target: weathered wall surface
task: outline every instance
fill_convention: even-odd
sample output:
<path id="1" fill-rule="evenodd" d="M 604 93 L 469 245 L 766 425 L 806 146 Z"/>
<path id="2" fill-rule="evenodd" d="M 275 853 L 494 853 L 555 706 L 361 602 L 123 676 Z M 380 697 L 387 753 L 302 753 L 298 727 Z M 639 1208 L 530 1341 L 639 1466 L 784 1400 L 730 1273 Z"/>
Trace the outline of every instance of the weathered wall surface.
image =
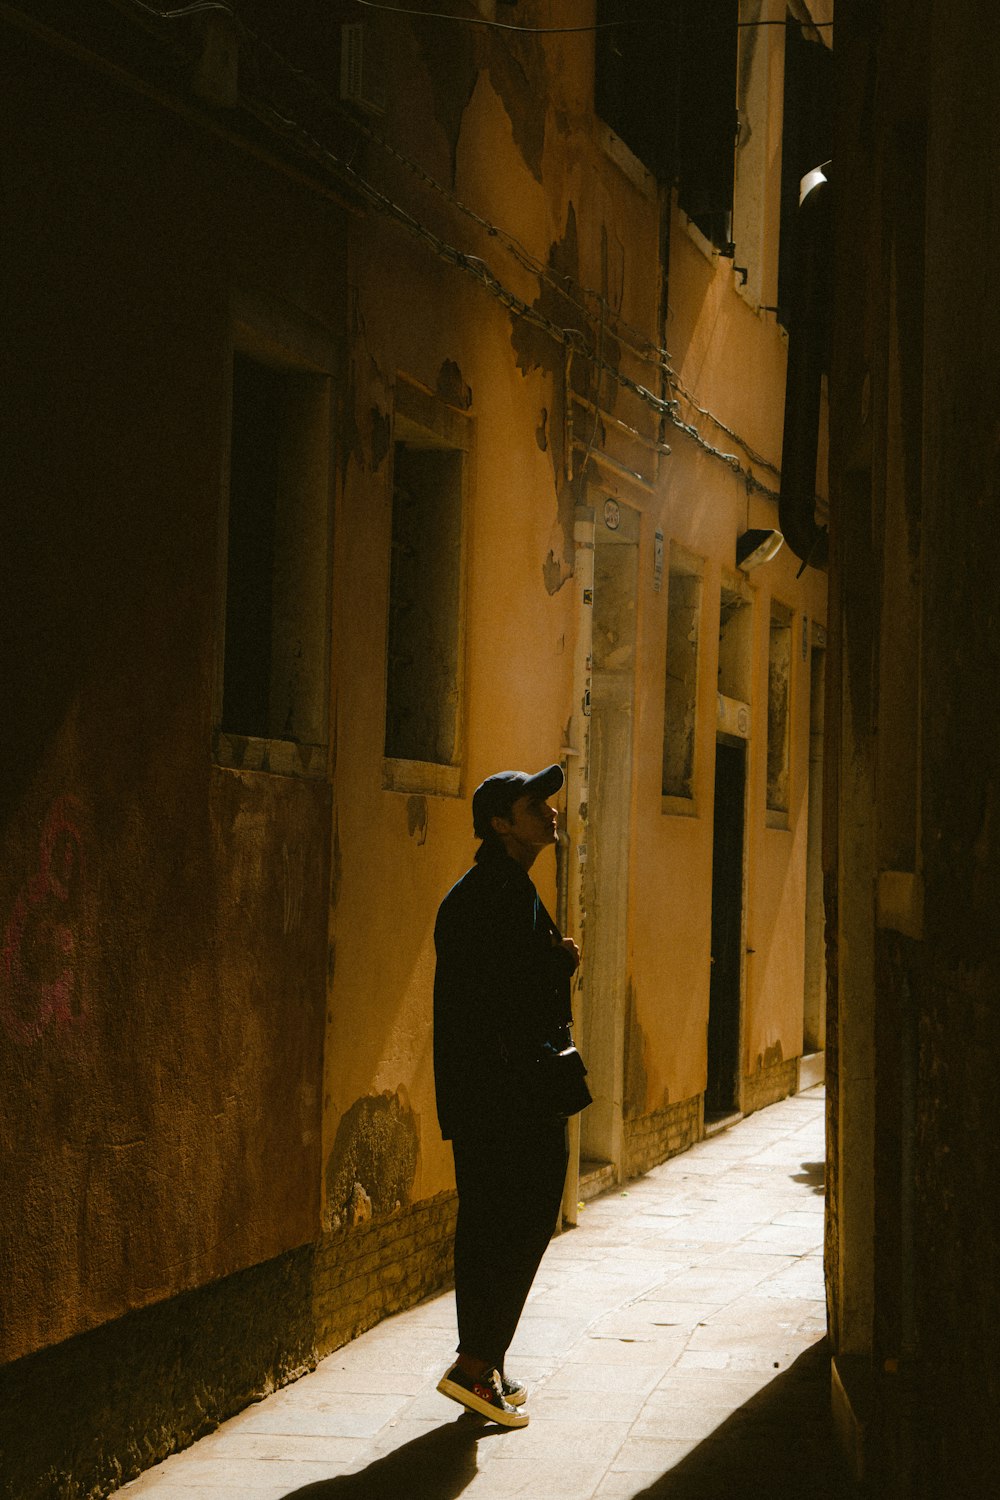
<path id="1" fill-rule="evenodd" d="M 988 391 L 996 385 L 1000 314 L 982 263 L 954 275 L 994 222 L 994 203 L 975 194 L 975 155 L 994 160 L 1000 143 L 989 60 L 1000 40 L 997 18 L 987 6 L 969 3 L 956 8 L 932 5 L 930 46 L 946 34 L 950 42 L 931 70 L 931 128 L 928 141 L 925 366 L 925 517 L 923 522 L 925 670 L 921 701 L 924 759 L 923 815 L 925 943 L 924 1007 L 919 1034 L 918 1303 L 925 1367 L 943 1372 L 946 1396 L 934 1442 L 936 1467 L 946 1477 L 961 1467 L 963 1494 L 983 1488 L 1000 1459 L 996 1421 L 1000 1392 L 990 1333 L 1000 1314 L 995 1268 L 1000 1250 L 1000 1226 L 983 1208 L 1000 1180 L 997 1133 L 990 1124 L 1000 1043 L 1000 931 L 993 917 L 1000 851 L 995 816 L 1000 780 L 998 762 L 998 663 L 992 552 L 1000 503 L 996 413 Z M 972 1299 L 957 1294 L 960 1279 L 976 1289 Z M 964 371 L 957 399 L 951 372 Z"/>
<path id="2" fill-rule="evenodd" d="M 19 75 L 8 152 L 23 237 L 9 258 L 12 448 L 18 534 L 4 555 L 22 639 L 5 726 L 0 1031 L 7 1099 L 2 1266 L 13 1291 L 6 1410 L 22 1430 L 50 1387 L 69 1392 L 89 1365 L 101 1372 L 61 1431 L 42 1423 L 13 1494 L 41 1498 L 53 1474 L 87 1473 L 98 1485 L 162 1454 L 376 1320 L 447 1282 L 454 1206 L 451 1154 L 436 1128 L 431 1059 L 432 929 L 439 900 L 472 860 L 471 792 L 492 770 L 587 760 L 586 691 L 623 748 L 588 788 L 607 815 L 590 849 L 609 909 L 582 926 L 577 906 L 587 832 L 535 871 L 543 899 L 585 946 L 581 1012 L 607 1016 L 592 1070 L 608 1080 L 606 1141 L 620 1173 L 638 1172 L 701 1136 L 706 1069 L 720 601 L 737 584 L 751 609 L 746 827 L 746 943 L 739 1070 L 748 1109 L 784 1083 L 801 1048 L 809 663 L 792 651 L 789 826 L 767 826 L 768 627 L 772 598 L 791 612 L 793 640 L 823 615 L 823 580 L 785 554 L 742 581 L 734 577 L 736 535 L 776 524 L 772 470 L 779 460 L 785 336 L 595 112 L 593 35 L 502 38 L 474 28 L 372 15 L 387 110 L 346 125 L 336 97 L 337 25 L 354 7 L 304 7 L 280 37 L 270 7 L 247 2 L 236 52 L 252 112 L 233 103 L 224 66 L 190 88 L 199 29 L 110 24 L 91 46 L 130 41 L 118 61 L 145 80 L 138 90 L 28 30 L 15 32 Z M 225 767 L 214 758 L 232 322 L 250 306 L 309 330 L 307 366 L 333 376 L 329 741 L 292 775 L 252 768 L 251 745 L 228 741 Z M 395 444 L 462 454 L 462 536 L 457 668 L 440 668 L 432 687 L 455 698 L 456 749 L 447 767 L 385 760 Z M 701 570 L 692 809 L 665 809 L 661 788 L 670 549 L 683 548 Z M 599 555 L 597 607 L 579 597 L 573 521 L 591 511 Z M 353 172 L 363 185 L 347 219 L 339 193 Z"/>
<path id="3" fill-rule="evenodd" d="M 649 1079 L 646 1108 L 703 1091 L 711 934 L 712 814 L 718 679 L 718 622 L 723 569 L 732 570 L 736 535 L 748 527 L 777 526 L 773 501 L 748 491 L 744 480 L 679 432 L 667 430 L 674 451 L 663 467 L 663 499 L 650 505 L 641 607 L 648 653 L 641 705 L 636 790 L 633 961 Z M 825 579 L 811 569 L 798 580 L 798 562 L 786 549 L 749 579 L 753 616 L 746 816 L 745 932 L 748 954 L 745 971 L 744 1076 L 802 1052 L 802 993 L 809 722 L 809 658 L 801 649 L 803 630 L 825 622 Z M 699 392 L 699 404 L 726 416 L 756 452 L 780 461 L 785 339 L 769 314 L 754 314 L 737 294 L 729 261 L 709 259 L 679 218 L 672 234 L 671 312 L 666 335 L 680 381 Z M 657 528 L 704 561 L 693 817 L 658 812 L 663 726 L 662 692 L 656 677 L 667 622 L 663 597 L 651 588 L 653 532 Z M 792 609 L 790 805 L 787 829 L 766 826 L 767 642 L 771 598 Z M 731 438 L 695 416 L 714 446 L 739 454 Z"/>
<path id="4" fill-rule="evenodd" d="M 412 1169 L 404 1197 L 425 1198 L 451 1185 L 451 1157 L 437 1130 L 431 1062 L 432 929 L 438 903 L 471 861 L 474 848 L 468 799 L 477 783 L 496 768 L 541 765 L 558 758 L 568 709 L 564 678 L 566 621 L 563 601 L 546 589 L 544 566 L 549 553 L 562 554 L 550 459 L 534 439 L 552 405 L 537 376 L 526 380 L 513 367 L 510 318 L 499 303 L 409 240 L 403 231 L 372 222 L 360 230 L 353 248 L 350 278 L 366 321 L 354 363 L 356 411 L 378 410 L 391 421 L 398 380 L 409 380 L 467 419 L 470 436 L 466 503 L 462 795 L 459 799 L 383 788 L 381 762 L 393 461 L 361 445 L 350 458 L 345 477 L 344 514 L 364 514 L 365 528 L 346 528 L 339 563 L 338 625 L 346 634 L 362 612 L 371 625 L 352 653 L 352 673 L 342 681 L 338 709 L 336 835 L 342 871 L 334 917 L 336 967 L 332 977 L 327 1094 L 327 1211 L 331 1223 L 344 1212 L 336 1161 L 354 1134 L 358 1107 L 373 1092 L 404 1090 Z M 452 142 L 434 137 L 430 161 L 454 151 L 460 176 L 502 185 L 524 169 L 502 101 L 484 72 L 465 111 L 458 113 Z M 377 1150 L 358 1181 L 374 1199 L 389 1156 Z M 500 161 L 485 178 L 475 157 L 484 129 Z M 478 209 L 509 223 L 508 205 L 477 202 Z M 425 193 L 417 198 L 421 213 L 437 208 Z M 553 903 L 552 869 L 540 871 Z"/>
<path id="5" fill-rule="evenodd" d="M 997 1385 L 990 1331 L 996 1322 L 997 1222 L 984 1208 L 998 1181 L 996 1133 L 989 1123 L 998 1053 L 996 886 L 996 652 L 991 562 L 998 502 L 995 410 L 997 311 L 976 246 L 994 223 L 993 203 L 977 189 L 976 162 L 996 156 L 997 124 L 991 102 L 998 21 L 984 4 L 882 6 L 877 29 L 866 6 L 844 6 L 840 34 L 850 39 L 841 85 L 838 214 L 851 233 L 838 235 L 836 375 L 832 450 L 838 532 L 832 605 L 843 633 L 836 851 L 841 883 L 837 929 L 838 998 L 830 1291 L 845 1426 L 859 1442 L 872 1486 L 894 1496 L 975 1495 L 990 1485 L 997 1462 Z"/>
<path id="6" fill-rule="evenodd" d="M 631 814 L 619 835 L 631 844 L 627 949 L 631 1002 L 621 1019 L 626 1114 L 636 1121 L 679 1103 L 704 1090 L 709 964 L 717 615 L 722 567 L 732 568 L 735 536 L 748 525 L 776 525 L 773 503 L 676 429 L 666 430 L 611 377 L 616 367 L 657 388 L 656 367 L 638 365 L 612 332 L 612 317 L 651 330 L 659 319 L 661 206 L 653 178 L 591 115 L 593 51 L 578 38 L 528 39 L 440 38 L 462 61 L 437 79 L 426 25 L 392 19 L 399 79 L 379 130 L 392 139 L 401 129 L 400 100 L 434 102 L 407 152 L 425 163 L 475 214 L 513 236 L 556 275 L 543 282 L 489 234 L 372 146 L 368 160 L 407 210 L 445 241 L 470 250 L 557 327 L 578 327 L 585 312 L 561 272 L 608 299 L 604 354 L 610 368 L 597 382 L 582 360 L 566 385 L 566 351 L 550 331 L 505 310 L 490 293 L 398 227 L 371 219 L 355 236 L 349 278 L 364 321 L 352 364 L 355 441 L 345 471 L 344 516 L 365 515 L 365 530 L 344 529 L 338 611 L 341 631 L 366 608 L 373 624 L 339 686 L 336 829 L 339 867 L 329 1030 L 325 1143 L 328 1224 L 345 1213 L 346 1180 L 335 1164 L 358 1111 L 385 1090 L 401 1099 L 416 1163 L 410 1190 L 415 1200 L 450 1185 L 450 1154 L 437 1137 L 430 1064 L 431 935 L 437 902 L 472 857 L 468 799 L 478 780 L 500 765 L 531 765 L 558 756 L 572 710 L 571 655 L 580 624 L 570 587 L 573 505 L 585 501 L 602 517 L 606 497 L 640 514 Z M 385 789 L 370 751 L 381 742 L 391 503 L 391 441 L 383 436 L 400 381 L 413 382 L 467 417 L 471 430 L 464 656 L 464 751 L 458 800 Z M 771 594 L 794 611 L 793 635 L 825 617 L 823 576 L 796 578 L 797 561 L 786 552 L 750 581 L 755 615 L 747 819 L 747 960 L 742 1070 L 749 1077 L 792 1061 L 802 1049 L 809 662 L 798 650 L 792 655 L 791 808 L 787 830 L 765 828 L 767 625 Z M 677 375 L 760 452 L 779 462 L 786 339 L 773 320 L 737 294 L 738 276 L 674 214 L 667 341 Z M 660 792 L 666 590 L 653 587 L 655 531 L 699 554 L 705 565 L 696 760 L 696 818 L 663 816 Z M 650 435 L 644 447 L 613 427 L 615 417 Z M 373 1200 L 380 1167 L 373 1157 L 361 1187 Z M 602 416 L 569 397 L 574 388 L 600 400 Z M 553 904 L 552 870 L 539 866 L 543 895 Z M 658 435 L 673 442 L 669 459 L 652 452 Z M 709 426 L 708 437 L 728 453 L 733 441 Z M 603 336 L 591 304 L 590 338 Z"/>
<path id="7" fill-rule="evenodd" d="M 19 637 L 5 676 L 0 1043 L 4 1092 L 2 1213 L 6 1357 L 15 1357 L 312 1240 L 318 1230 L 329 797 L 326 781 L 238 773 L 213 766 L 211 747 L 231 287 L 248 283 L 338 326 L 342 245 L 336 214 L 314 213 L 302 195 L 138 96 L 22 34 L 11 34 L 18 67 L 5 149 L 17 240 L 7 237 L 4 272 L 7 460 L 4 600 Z M 313 224 L 308 252 L 287 227 L 305 216 Z M 250 201 L 260 233 L 246 233 Z"/>

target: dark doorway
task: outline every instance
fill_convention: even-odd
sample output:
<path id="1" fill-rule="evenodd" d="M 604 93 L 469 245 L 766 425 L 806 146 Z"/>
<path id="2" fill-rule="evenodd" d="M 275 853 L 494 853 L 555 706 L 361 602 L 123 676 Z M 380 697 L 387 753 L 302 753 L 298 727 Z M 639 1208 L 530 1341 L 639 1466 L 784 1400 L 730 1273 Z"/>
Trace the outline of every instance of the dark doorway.
<path id="1" fill-rule="evenodd" d="M 711 934 L 712 954 L 708 1032 L 708 1072 L 705 1103 L 706 1118 L 734 1113 L 739 1109 L 743 883 L 744 805 L 746 770 L 746 745 L 742 741 L 720 736 L 716 748 Z"/>

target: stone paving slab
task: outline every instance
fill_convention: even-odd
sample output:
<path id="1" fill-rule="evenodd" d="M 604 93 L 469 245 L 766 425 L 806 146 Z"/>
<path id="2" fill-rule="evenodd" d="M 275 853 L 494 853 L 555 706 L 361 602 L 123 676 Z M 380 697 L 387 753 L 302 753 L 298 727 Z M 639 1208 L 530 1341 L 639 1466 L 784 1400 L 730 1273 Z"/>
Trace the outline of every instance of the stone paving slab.
<path id="1" fill-rule="evenodd" d="M 732 1126 L 582 1209 L 579 1227 L 556 1238 L 545 1257 L 507 1364 L 529 1384 L 531 1424 L 510 1433 L 459 1412 L 434 1390 L 452 1355 L 456 1335 L 453 1297 L 448 1293 L 387 1321 L 323 1361 L 317 1370 L 225 1423 L 219 1430 L 117 1492 L 123 1500 L 441 1500 L 737 1500 L 744 1495 L 840 1500 L 849 1495 L 833 1446 L 829 1417 L 829 1360 L 824 1341 L 823 1218 L 824 1099 L 819 1086 Z"/>

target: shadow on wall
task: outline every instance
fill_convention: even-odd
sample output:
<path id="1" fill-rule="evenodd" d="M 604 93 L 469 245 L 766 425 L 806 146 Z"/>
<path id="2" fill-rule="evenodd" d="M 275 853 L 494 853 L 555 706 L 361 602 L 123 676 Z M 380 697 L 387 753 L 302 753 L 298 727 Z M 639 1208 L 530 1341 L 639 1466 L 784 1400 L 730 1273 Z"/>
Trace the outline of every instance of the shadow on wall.
<path id="1" fill-rule="evenodd" d="M 435 1428 L 355 1473 L 345 1474 L 318 1481 L 290 1492 L 284 1500 L 405 1500 L 457 1500 L 478 1473 L 477 1444 L 482 1438 L 503 1434 L 504 1428 L 484 1424 L 478 1417 L 463 1414 L 455 1422 Z"/>

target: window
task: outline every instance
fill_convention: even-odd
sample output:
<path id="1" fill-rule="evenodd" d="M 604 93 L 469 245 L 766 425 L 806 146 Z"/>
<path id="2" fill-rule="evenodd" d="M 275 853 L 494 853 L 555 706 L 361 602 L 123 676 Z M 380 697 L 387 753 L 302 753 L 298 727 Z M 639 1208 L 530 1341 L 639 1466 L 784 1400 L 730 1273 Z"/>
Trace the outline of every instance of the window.
<path id="1" fill-rule="evenodd" d="M 792 647 L 792 611 L 777 602 L 772 602 L 770 620 L 768 669 L 767 774 L 767 808 L 771 825 L 788 827 L 790 766 L 790 706 Z"/>
<path id="2" fill-rule="evenodd" d="M 678 165 L 678 204 L 710 242 L 724 254 L 731 255 L 734 170 L 737 128 L 737 80 L 738 0 L 687 0 L 681 5 L 680 56 L 682 86 L 679 92 Z"/>
<path id="3" fill-rule="evenodd" d="M 329 538 L 329 377 L 239 349 L 233 356 L 229 494 L 226 536 L 225 607 L 220 726 L 217 748 L 227 762 L 233 750 L 232 737 L 314 748 L 326 744 Z M 272 757 L 260 748 L 247 763 L 245 745 L 238 761 L 262 769 L 305 769 L 287 756 Z"/>
<path id="4" fill-rule="evenodd" d="M 422 393 L 400 386 L 397 399 L 393 469 L 391 549 L 387 635 L 384 751 L 388 785 L 401 789 L 457 792 L 461 733 L 464 492 L 468 442 L 468 421 Z"/>
<path id="5" fill-rule="evenodd" d="M 645 0 L 598 0 L 598 23 L 621 22 L 595 34 L 595 110 L 643 163 L 665 185 L 677 184 L 679 205 L 712 243 L 726 254 L 731 253 L 734 159 L 736 140 L 736 89 L 738 0 L 662 0 L 655 8 Z"/>
<path id="6" fill-rule="evenodd" d="M 752 603 L 739 584 L 728 585 L 724 582 L 721 588 L 718 682 L 719 694 L 744 704 L 749 704 L 752 660 Z"/>
<path id="7" fill-rule="evenodd" d="M 662 0 L 652 25 L 648 0 L 598 0 L 596 20 L 601 29 L 595 32 L 595 111 L 659 181 L 671 185 L 675 171 L 677 116 L 675 99 L 678 58 L 676 43 L 678 13 L 675 0 Z"/>
<path id="8" fill-rule="evenodd" d="M 675 545 L 671 547 L 668 595 L 664 731 L 661 791 L 664 798 L 676 798 L 693 802 L 696 741 L 697 686 L 702 582 L 700 560 Z"/>

